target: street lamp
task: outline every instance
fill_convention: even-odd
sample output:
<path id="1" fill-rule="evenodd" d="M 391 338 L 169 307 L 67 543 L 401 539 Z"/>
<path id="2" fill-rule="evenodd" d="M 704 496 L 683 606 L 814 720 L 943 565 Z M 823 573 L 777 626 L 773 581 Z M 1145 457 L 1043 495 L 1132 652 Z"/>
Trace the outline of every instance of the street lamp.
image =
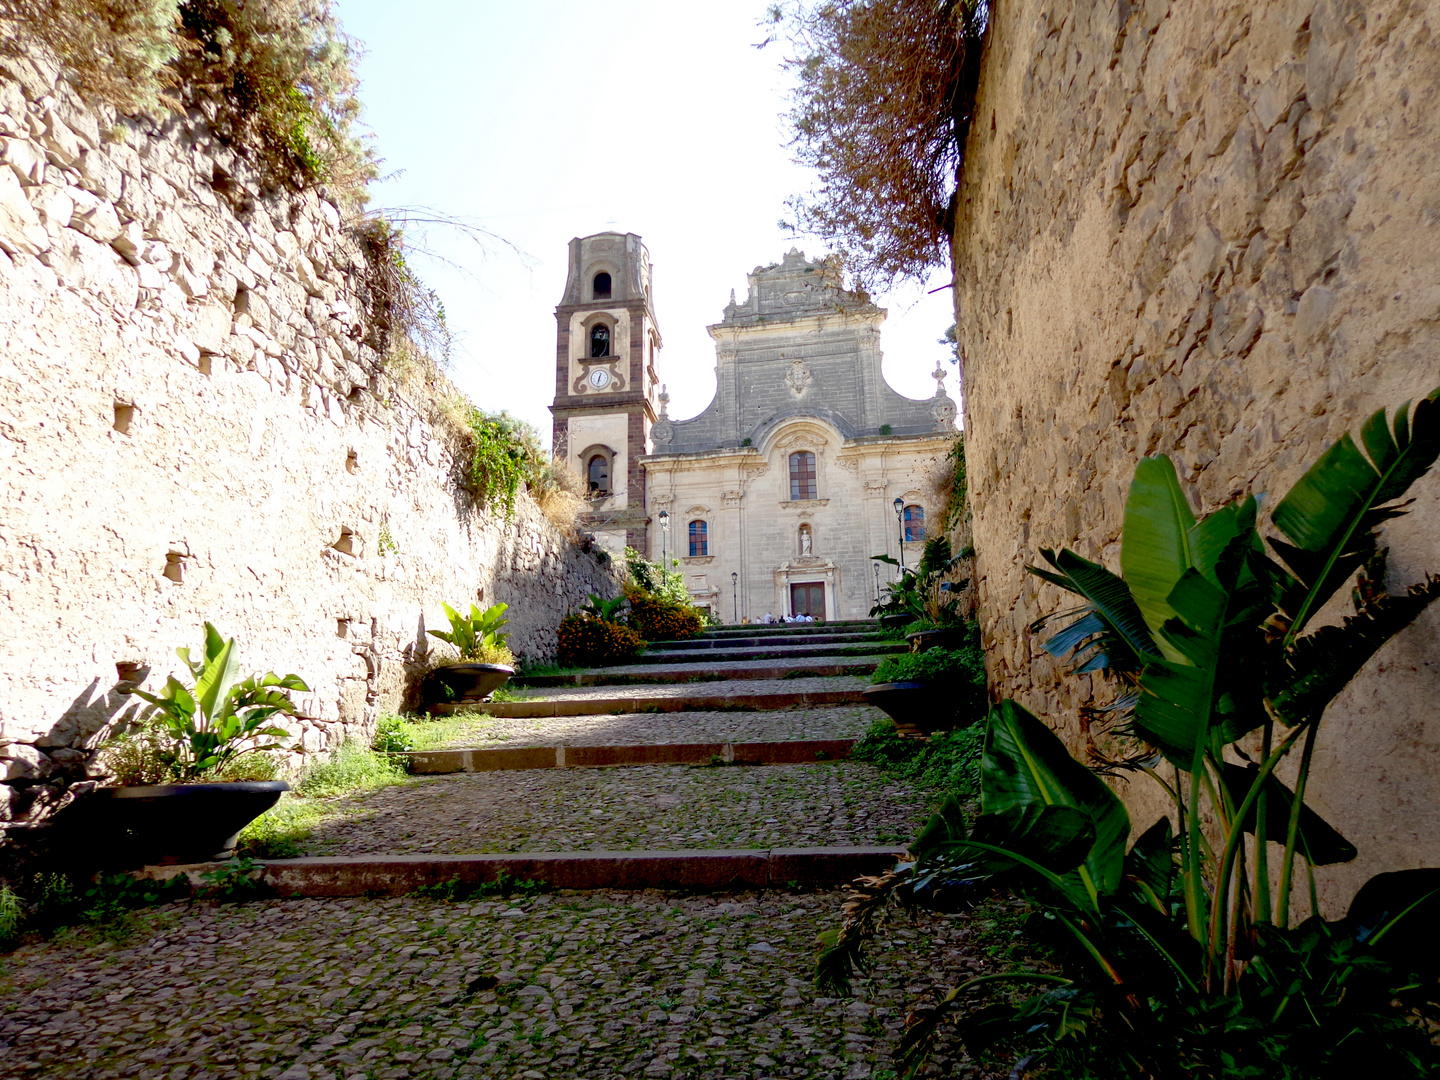
<path id="1" fill-rule="evenodd" d="M 875 601 L 878 605 L 880 601 L 880 575 L 879 562 L 873 564 L 875 580 Z"/>
<path id="2" fill-rule="evenodd" d="M 732 623 L 738 625 L 738 572 L 732 572 Z"/>
<path id="3" fill-rule="evenodd" d="M 900 497 L 896 497 L 893 502 L 899 528 L 900 551 L 899 556 L 900 568 L 902 576 L 905 571 L 905 561 L 904 544 L 905 540 L 903 522 L 904 499 Z"/>
<path id="4" fill-rule="evenodd" d="M 668 573 L 668 561 L 667 557 L 668 545 L 669 516 L 667 510 L 661 510 L 658 516 L 661 528 L 662 536 L 662 570 Z"/>

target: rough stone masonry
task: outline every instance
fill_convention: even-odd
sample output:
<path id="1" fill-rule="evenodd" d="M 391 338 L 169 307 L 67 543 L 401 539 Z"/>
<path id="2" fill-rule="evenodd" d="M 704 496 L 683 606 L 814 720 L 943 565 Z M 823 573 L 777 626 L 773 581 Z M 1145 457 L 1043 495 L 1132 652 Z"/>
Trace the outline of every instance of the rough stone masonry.
<path id="1" fill-rule="evenodd" d="M 374 274 L 362 239 L 323 193 L 267 190 L 245 160 L 213 138 L 203 112 L 151 121 L 79 101 L 42 61 L 7 61 L 0 78 L 0 667 L 0 823 L 41 817 L 79 785 L 105 727 L 136 706 L 117 687 L 140 676 L 153 688 L 179 667 L 174 648 L 199 645 L 205 619 L 239 640 L 242 669 L 298 673 L 314 691 L 300 696 L 297 753 L 324 751 L 349 735 L 368 736 L 379 709 L 397 705 L 427 628 L 447 626 L 439 605 L 510 603 L 511 646 L 531 658 L 553 653 L 555 625 L 591 593 L 616 594 L 615 571 L 556 529 L 522 493 L 513 521 L 478 512 L 458 483 L 454 446 L 429 419 L 435 410 L 388 374 L 382 363 L 385 337 L 374 316 Z"/>
<path id="2" fill-rule="evenodd" d="M 1440 47 L 1440 7 L 1412 0 L 1054 0 L 997 0 L 966 157 L 955 242 L 957 319 L 965 364 L 967 453 L 983 625 L 993 688 L 1040 711 L 1078 747 L 1085 741 L 1077 710 L 1089 687 L 1058 672 L 1026 627 L 1063 603 L 1060 592 L 1027 573 L 1041 549 L 1067 547 L 1117 568 L 1124 494 L 1140 457 L 1168 452 L 1204 512 L 1248 491 L 1279 497 L 1325 446 L 1377 409 L 1424 395 L 1440 383 Z M 1330 711 L 1308 800 L 1361 848 L 1358 861 L 1321 871 L 1322 896 L 1339 903 L 1378 870 L 1440 864 L 1439 612 L 1432 610 L 1379 654 Z M 1418 483 L 1413 513 L 1387 527 L 1392 590 L 1440 569 L 1440 475 Z M 1160 811 L 1153 805 L 1136 819 L 1143 827 Z"/>

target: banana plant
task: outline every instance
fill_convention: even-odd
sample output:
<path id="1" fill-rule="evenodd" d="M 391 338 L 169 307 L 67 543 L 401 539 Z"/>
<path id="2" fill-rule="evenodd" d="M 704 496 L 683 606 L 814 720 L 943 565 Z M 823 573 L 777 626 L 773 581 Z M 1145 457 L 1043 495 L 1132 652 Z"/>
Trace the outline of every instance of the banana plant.
<path id="1" fill-rule="evenodd" d="M 905 568 L 898 580 L 886 585 L 887 594 L 884 600 L 876 603 L 869 613 L 870 617 L 884 614 L 907 613 L 938 625 L 956 624 L 962 620 L 959 613 L 960 595 L 969 581 L 943 582 L 943 578 L 954 570 L 973 552 L 968 548 L 953 556 L 948 538 L 939 535 L 927 541 L 919 566 L 915 569 Z M 901 565 L 896 558 L 887 554 L 871 556 L 873 561 L 896 567 Z"/>
<path id="2" fill-rule="evenodd" d="M 1325 451 L 1276 506 L 1269 521 L 1278 536 L 1261 537 L 1258 499 L 1244 498 L 1197 519 L 1168 457 L 1140 462 L 1125 505 L 1119 575 L 1070 551 L 1045 551 L 1036 575 L 1077 595 L 1082 604 L 1050 618 L 1070 620 L 1044 644 L 1077 672 L 1110 674 L 1119 691 L 1107 708 L 1135 749 L 1120 765 L 1153 779 L 1172 808 L 1125 851 L 1131 821 L 1117 798 L 1045 725 L 1012 702 L 1001 702 L 987 721 L 980 816 L 968 831 L 956 806 L 942 808 L 910 849 L 914 857 L 852 906 L 846 925 L 826 939 L 819 970 L 822 981 L 841 986 L 886 894 L 945 910 L 962 905 L 979 890 L 1001 887 L 1027 894 L 1087 957 L 1089 983 L 1064 981 L 997 1026 L 994 1015 L 965 1029 L 977 1037 L 1046 1015 L 1064 1028 L 1094 1005 L 1133 1032 L 1152 1030 L 1155 1046 L 1174 1044 L 1160 1020 L 1222 1043 L 1235 1034 L 1214 1018 L 1225 1014 L 1261 1029 L 1288 1013 L 1296 1054 L 1327 1047 L 1329 1063 L 1346 1059 L 1347 1022 L 1377 1033 L 1394 1019 L 1391 1000 L 1413 991 L 1439 999 L 1440 955 L 1427 941 L 1440 910 L 1440 869 L 1378 875 L 1356 896 L 1346 919 L 1327 924 L 1321 917 L 1312 867 L 1354 859 L 1357 850 L 1305 803 L 1317 731 L 1325 708 L 1376 651 L 1440 595 L 1440 579 L 1430 577 L 1393 597 L 1384 591 L 1379 526 L 1405 511 L 1399 501 L 1440 455 L 1439 389 L 1418 403 L 1374 414 L 1362 425 L 1359 444 L 1347 434 Z M 1336 624 L 1313 627 L 1318 612 L 1353 578 L 1353 613 Z M 1117 1054 L 1139 1075 L 1166 1075 L 1142 1041 Z M 1311 919 L 1290 929 L 1295 881 L 1308 877 Z M 1422 1075 L 1426 1051 L 1409 1049 L 1396 1075 Z M 1279 781 L 1277 766 L 1295 756 L 1293 789 Z M 1329 972 L 1320 984 L 1291 976 L 1297 967 Z M 906 1044 L 915 1052 L 933 1028 L 920 1024 Z M 1404 1043 L 1408 1027 L 1384 1045 Z"/>
<path id="3" fill-rule="evenodd" d="M 458 649 L 462 660 L 473 661 L 481 658 L 486 647 L 498 648 L 504 645 L 508 635 L 499 631 L 509 620 L 503 616 L 509 605 L 502 603 L 494 605 L 482 612 L 476 605 L 472 604 L 468 615 L 461 615 L 456 609 L 441 603 L 451 627 L 450 631 L 428 630 L 429 634 L 453 645 Z"/>
<path id="4" fill-rule="evenodd" d="M 1354 858 L 1355 850 L 1303 803 L 1323 709 L 1378 649 L 1440 595 L 1440 582 L 1431 577 L 1395 597 L 1376 584 L 1384 559 L 1376 529 L 1405 510 L 1398 502 L 1440 455 L 1439 389 L 1412 407 L 1407 401 L 1390 420 L 1382 409 L 1363 423 L 1359 445 L 1348 433 L 1324 452 L 1276 506 L 1270 523 L 1281 535 L 1263 541 L 1257 527 L 1258 501 L 1248 497 L 1197 520 L 1166 456 L 1142 460 L 1128 495 L 1123 526 L 1120 576 L 1068 552 L 1043 553 L 1053 569 L 1035 572 L 1086 601 L 1077 619 L 1045 643 L 1053 653 L 1073 655 L 1077 671 L 1108 670 L 1131 692 L 1125 699 L 1129 730 L 1146 748 L 1131 764 L 1160 781 L 1174 808 L 1187 927 L 1206 952 L 1206 986 L 1233 986 L 1258 924 L 1288 925 L 1297 868 L 1307 872 L 1314 910 L 1313 866 Z M 1358 572 L 1353 616 L 1306 633 L 1315 615 Z M 1275 778 L 1277 765 L 1299 749 L 1294 792 Z M 1272 873 L 1270 841 L 1283 845 Z M 1171 767 L 1172 779 L 1161 779 L 1161 760 Z M 1219 822 L 1207 835 L 1206 817 Z"/>
<path id="5" fill-rule="evenodd" d="M 619 614 L 629 600 L 623 596 L 607 599 L 591 593 L 587 603 L 581 607 L 581 612 L 601 621 L 614 623 L 619 621 Z"/>
<path id="6" fill-rule="evenodd" d="M 173 740 L 171 768 L 177 780 L 194 780 L 216 771 L 243 754 L 281 749 L 291 736 L 287 730 L 269 723 L 277 714 L 296 714 L 296 707 L 286 690 L 309 691 L 309 687 L 296 675 L 256 674 L 239 680 L 235 638 L 224 640 L 213 625 L 206 622 L 202 659 L 192 659 L 188 646 L 175 650 L 195 681 L 189 687 L 171 675 L 158 695 L 137 689 L 125 691 L 150 703 L 145 719 L 158 720 Z"/>

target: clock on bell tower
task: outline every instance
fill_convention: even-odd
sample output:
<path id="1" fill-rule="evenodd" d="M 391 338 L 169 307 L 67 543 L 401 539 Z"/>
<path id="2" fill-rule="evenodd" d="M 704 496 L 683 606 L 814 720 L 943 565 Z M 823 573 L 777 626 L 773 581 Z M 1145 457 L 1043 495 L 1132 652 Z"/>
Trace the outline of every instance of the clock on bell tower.
<path id="1" fill-rule="evenodd" d="M 657 383 L 655 361 L 661 342 L 653 307 L 650 255 L 638 235 L 608 232 L 570 240 L 568 276 L 564 294 L 557 308 L 556 392 L 553 406 L 553 448 L 587 480 L 589 506 L 581 521 L 617 556 L 626 545 L 647 551 L 645 476 L 639 460 L 648 452 Z"/>

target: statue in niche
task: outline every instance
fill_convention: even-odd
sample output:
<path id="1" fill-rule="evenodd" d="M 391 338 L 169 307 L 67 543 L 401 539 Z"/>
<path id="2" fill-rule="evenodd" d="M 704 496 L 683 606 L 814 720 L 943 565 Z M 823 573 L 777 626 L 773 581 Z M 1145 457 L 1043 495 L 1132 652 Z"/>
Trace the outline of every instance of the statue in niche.
<path id="1" fill-rule="evenodd" d="M 812 531 L 809 525 L 801 525 L 799 529 L 799 543 L 801 556 L 810 556 L 812 553 Z"/>

